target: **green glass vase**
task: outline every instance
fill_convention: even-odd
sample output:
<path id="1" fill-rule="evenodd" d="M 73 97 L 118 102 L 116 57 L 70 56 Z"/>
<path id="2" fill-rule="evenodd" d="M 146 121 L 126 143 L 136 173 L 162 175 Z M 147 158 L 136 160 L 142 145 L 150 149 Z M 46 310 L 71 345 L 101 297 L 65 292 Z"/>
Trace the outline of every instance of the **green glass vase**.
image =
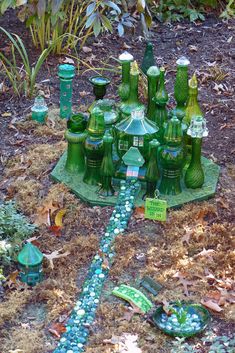
<path id="1" fill-rule="evenodd" d="M 188 80 L 188 67 L 190 63 L 188 59 L 184 57 L 181 57 L 181 58 L 177 60 L 177 70 L 175 83 L 174 88 L 174 96 L 177 104 L 176 109 L 177 110 L 185 111 L 185 107 L 188 97 L 189 93 Z"/>
<path id="2" fill-rule="evenodd" d="M 151 42 L 147 42 L 142 62 L 141 67 L 142 72 L 146 75 L 148 70 L 151 66 L 155 66 L 155 62 L 153 50 L 153 44 Z"/>
<path id="3" fill-rule="evenodd" d="M 109 134 L 108 134 L 103 137 L 104 151 L 104 156 L 101 165 L 100 169 L 101 181 L 101 190 L 100 188 L 99 193 L 103 196 L 111 196 L 114 194 L 114 190 L 112 186 L 112 178 L 114 175 L 115 170 L 112 158 L 112 151 L 113 137 Z"/>
<path id="4" fill-rule="evenodd" d="M 100 169 L 104 153 L 103 136 L 105 132 L 105 127 L 104 114 L 98 107 L 94 107 L 94 109 L 92 110 L 90 118 L 88 122 L 88 126 L 87 131 L 88 131 L 88 135 L 85 141 L 85 149 L 86 163 L 84 176 L 83 180 L 86 184 L 91 185 L 97 185 L 101 183 Z"/>
<path id="5" fill-rule="evenodd" d="M 68 64 L 61 64 L 63 65 L 59 65 L 58 74 L 58 75 L 60 79 L 60 117 L 63 119 L 69 119 L 72 113 L 72 82 L 75 75 L 75 69 L 74 65 Z"/>
<path id="6" fill-rule="evenodd" d="M 181 173 L 184 161 L 184 153 L 182 139 L 183 141 L 183 135 L 181 123 L 175 116 L 168 121 L 166 125 L 164 136 L 165 144 L 160 149 L 159 154 L 160 164 L 162 172 L 161 182 L 159 188 L 160 193 L 164 195 L 176 195 L 182 192 L 181 183 Z"/>
<path id="7" fill-rule="evenodd" d="M 86 125 L 85 118 L 83 114 L 72 115 L 68 124 L 69 128 L 65 131 L 65 138 L 68 142 L 67 157 L 65 168 L 69 173 L 75 173 L 84 172 L 85 167 L 84 148 L 84 143 L 87 136 L 87 132 L 85 131 Z"/>
<path id="8" fill-rule="evenodd" d="M 164 134 L 164 125 L 166 121 L 167 123 L 168 117 L 168 113 L 166 107 L 167 101 L 168 103 L 168 94 L 165 87 L 165 70 L 162 66 L 160 69 L 160 74 L 158 88 L 156 94 L 156 95 L 153 99 L 156 105 L 155 114 L 155 116 L 153 120 L 157 125 L 159 129 L 158 134 L 158 139 L 161 144 L 164 142 L 163 136 Z"/>
<path id="9" fill-rule="evenodd" d="M 139 73 L 138 65 L 136 61 L 135 61 L 131 63 L 130 78 L 130 93 L 128 99 L 119 106 L 120 115 L 120 119 L 125 119 L 126 117 L 130 117 L 132 111 L 136 110 L 140 107 L 144 107 L 144 106 L 139 100 L 138 93 Z"/>
<path id="10" fill-rule="evenodd" d="M 191 121 L 190 128 L 189 126 L 188 133 L 192 139 L 192 152 L 191 161 L 187 170 L 185 174 L 185 183 L 186 187 L 192 189 L 201 188 L 204 182 L 204 173 L 201 162 L 201 154 L 202 138 L 208 135 L 208 131 L 206 127 L 206 121 L 200 116 L 195 116 Z"/>
<path id="11" fill-rule="evenodd" d="M 148 163 L 145 177 L 146 181 L 146 197 L 154 198 L 158 179 L 159 177 L 159 173 L 157 160 L 158 148 L 161 144 L 155 139 L 153 139 L 149 144 L 150 154 L 149 161 Z"/>
<path id="12" fill-rule="evenodd" d="M 125 102 L 128 98 L 130 93 L 130 71 L 131 63 L 133 60 L 133 56 L 127 52 L 125 52 L 119 56 L 119 60 L 121 64 L 122 70 L 122 82 L 118 88 L 118 93 L 121 100 L 121 102 Z"/>
<path id="13" fill-rule="evenodd" d="M 155 121 L 156 111 L 156 104 L 153 99 L 156 95 L 157 87 L 160 75 L 160 72 L 157 66 L 152 66 L 148 69 L 147 73 L 148 83 L 148 97 L 147 116 L 149 120 Z"/>

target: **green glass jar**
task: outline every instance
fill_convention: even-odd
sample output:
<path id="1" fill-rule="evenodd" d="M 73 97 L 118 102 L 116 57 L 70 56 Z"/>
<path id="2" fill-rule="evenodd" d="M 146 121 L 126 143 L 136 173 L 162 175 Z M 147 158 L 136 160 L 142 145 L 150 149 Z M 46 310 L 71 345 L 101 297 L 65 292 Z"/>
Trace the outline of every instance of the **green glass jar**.
<path id="1" fill-rule="evenodd" d="M 165 144 L 160 149 L 159 154 L 160 164 L 162 171 L 162 175 L 160 184 L 159 189 L 160 193 L 164 195 L 176 195 L 182 192 L 181 183 L 181 174 L 184 161 L 183 136 L 182 128 L 181 123 L 175 116 L 168 121 L 166 125 L 164 136 Z"/>
<path id="2" fill-rule="evenodd" d="M 185 111 L 185 106 L 188 99 L 189 92 L 188 81 L 188 67 L 190 63 L 190 61 L 185 57 L 181 57 L 176 61 L 177 65 L 177 70 L 175 83 L 174 88 L 174 96 L 177 104 L 176 109 L 177 110 Z"/>
<path id="3" fill-rule="evenodd" d="M 101 179 L 101 183 L 102 185 L 100 191 L 99 189 L 99 193 L 103 196 L 111 196 L 114 194 L 114 190 L 112 186 L 112 178 L 114 175 L 115 170 L 112 158 L 112 151 L 113 137 L 109 134 L 108 134 L 103 137 L 104 151 L 104 156 L 101 165 L 100 171 Z"/>
<path id="4" fill-rule="evenodd" d="M 146 75 L 148 70 L 151 66 L 155 66 L 155 62 L 153 50 L 153 44 L 151 42 L 147 42 L 146 45 L 146 46 L 141 67 L 142 72 Z"/>
<path id="5" fill-rule="evenodd" d="M 157 161 L 158 149 L 160 145 L 160 143 L 155 139 L 151 141 L 150 141 L 149 145 L 150 153 L 149 161 L 148 163 L 145 177 L 146 181 L 146 197 L 154 198 L 158 179 L 159 177 L 158 163 Z"/>
<path id="6" fill-rule="evenodd" d="M 147 117 L 148 119 L 154 121 L 155 123 L 156 111 L 156 105 L 153 99 L 156 95 L 157 88 L 159 80 L 160 75 L 160 71 L 157 66 L 152 66 L 148 69 L 147 73 L 148 83 L 148 98 Z"/>
<path id="7" fill-rule="evenodd" d="M 124 52 L 119 56 L 119 60 L 121 64 L 122 68 L 122 82 L 119 87 L 118 89 L 118 93 L 120 98 L 122 102 L 124 102 L 129 98 L 130 90 L 130 71 L 131 63 L 133 60 L 133 56 L 127 52 Z"/>
<path id="8" fill-rule="evenodd" d="M 91 114 L 90 118 L 88 122 L 88 126 L 87 131 L 88 131 L 88 135 L 85 141 L 85 148 L 86 164 L 84 176 L 83 181 L 90 185 L 97 185 L 101 183 L 100 169 L 104 153 L 103 136 L 105 132 L 105 128 L 104 113 L 98 107 L 94 107 Z"/>

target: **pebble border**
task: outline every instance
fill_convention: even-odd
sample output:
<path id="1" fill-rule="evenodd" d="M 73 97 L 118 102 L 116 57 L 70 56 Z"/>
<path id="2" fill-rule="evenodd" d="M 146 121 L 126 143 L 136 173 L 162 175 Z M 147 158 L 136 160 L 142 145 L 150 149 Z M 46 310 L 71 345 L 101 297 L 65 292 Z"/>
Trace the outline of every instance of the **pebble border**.
<path id="1" fill-rule="evenodd" d="M 140 188 L 139 182 L 135 179 L 129 179 L 120 181 L 120 190 L 116 204 L 104 234 L 100 242 L 99 250 L 93 259 L 91 264 L 79 298 L 70 317 L 67 322 L 66 327 L 66 331 L 61 337 L 57 347 L 53 353 L 79 353 L 84 352 L 89 335 L 89 329 L 95 318 L 96 310 L 99 304 L 102 289 L 109 272 L 109 269 L 113 261 L 114 253 L 113 247 L 116 236 L 124 232 L 127 227 L 130 218 L 134 207 L 134 200 Z"/>

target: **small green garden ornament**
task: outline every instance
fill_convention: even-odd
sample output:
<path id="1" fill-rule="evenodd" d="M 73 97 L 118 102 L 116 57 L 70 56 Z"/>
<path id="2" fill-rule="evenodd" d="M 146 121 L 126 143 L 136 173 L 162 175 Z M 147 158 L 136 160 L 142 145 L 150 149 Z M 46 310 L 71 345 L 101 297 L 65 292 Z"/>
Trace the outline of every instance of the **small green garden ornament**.
<path id="1" fill-rule="evenodd" d="M 118 89 L 118 93 L 121 100 L 123 102 L 127 100 L 129 96 L 130 92 L 130 71 L 131 63 L 133 60 L 133 56 L 127 52 L 126 51 L 119 56 L 119 60 L 121 64 L 122 68 L 122 82 L 119 87 Z"/>
<path id="2" fill-rule="evenodd" d="M 72 113 L 72 82 L 75 75 L 75 66 L 70 64 L 61 64 L 63 65 L 59 65 L 58 75 L 60 79 L 60 117 L 63 119 L 69 119 Z"/>
<path id="3" fill-rule="evenodd" d="M 35 98 L 34 104 L 31 109 L 32 117 L 32 119 L 40 123 L 45 123 L 46 118 L 48 114 L 48 108 L 44 98 L 44 97 L 40 96 L 40 95 Z"/>
<path id="4" fill-rule="evenodd" d="M 22 282 L 26 283 L 31 286 L 35 285 L 43 279 L 42 267 L 43 255 L 39 249 L 31 243 L 27 242 L 23 247 L 23 248 L 18 255 L 17 260 L 18 258 L 19 267 L 20 271 L 19 275 Z"/>
<path id="5" fill-rule="evenodd" d="M 183 56 L 176 61 L 177 66 L 177 70 L 175 83 L 174 88 L 174 96 L 177 104 L 176 109 L 185 112 L 185 106 L 188 99 L 189 92 L 188 79 L 188 67 L 190 63 L 190 62 L 187 58 Z"/>
<path id="6" fill-rule="evenodd" d="M 191 189 L 201 188 L 204 182 L 204 173 L 201 162 L 201 152 L 202 138 L 208 136 L 208 130 L 206 126 L 206 120 L 201 116 L 195 116 L 192 120 L 187 133 L 192 139 L 192 155 L 190 164 L 185 174 L 185 184 L 187 188 L 193 188 Z"/>
<path id="7" fill-rule="evenodd" d="M 146 75 L 148 70 L 151 66 L 155 66 L 155 62 L 153 50 L 153 44 L 151 42 L 147 42 L 143 59 L 141 67 L 142 72 Z"/>

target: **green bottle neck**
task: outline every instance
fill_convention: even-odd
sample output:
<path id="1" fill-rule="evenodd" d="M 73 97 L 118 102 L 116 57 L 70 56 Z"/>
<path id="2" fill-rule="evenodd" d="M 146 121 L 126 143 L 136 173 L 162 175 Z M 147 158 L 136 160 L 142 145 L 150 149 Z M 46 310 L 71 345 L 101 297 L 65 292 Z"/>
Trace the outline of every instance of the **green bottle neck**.
<path id="1" fill-rule="evenodd" d="M 108 157 L 112 156 L 112 142 L 104 142 L 104 157 Z"/>
<path id="2" fill-rule="evenodd" d="M 128 101 L 129 105 L 131 103 L 139 103 L 138 94 L 138 90 L 139 74 L 135 74 L 137 75 L 130 75 L 130 93 Z"/>
<path id="3" fill-rule="evenodd" d="M 148 102 L 147 115 L 150 120 L 154 115 L 156 109 L 156 105 L 153 99 L 155 97 L 157 89 L 157 83 L 158 79 L 156 76 L 154 77 L 149 76 L 148 79 Z"/>
<path id="4" fill-rule="evenodd" d="M 122 83 L 124 84 L 128 84 L 130 80 L 130 63 L 129 61 L 127 62 L 123 62 L 122 65 Z"/>
<path id="5" fill-rule="evenodd" d="M 192 138 L 192 156 L 191 163 L 200 163 L 201 161 L 201 154 L 202 142 L 202 138 Z"/>

